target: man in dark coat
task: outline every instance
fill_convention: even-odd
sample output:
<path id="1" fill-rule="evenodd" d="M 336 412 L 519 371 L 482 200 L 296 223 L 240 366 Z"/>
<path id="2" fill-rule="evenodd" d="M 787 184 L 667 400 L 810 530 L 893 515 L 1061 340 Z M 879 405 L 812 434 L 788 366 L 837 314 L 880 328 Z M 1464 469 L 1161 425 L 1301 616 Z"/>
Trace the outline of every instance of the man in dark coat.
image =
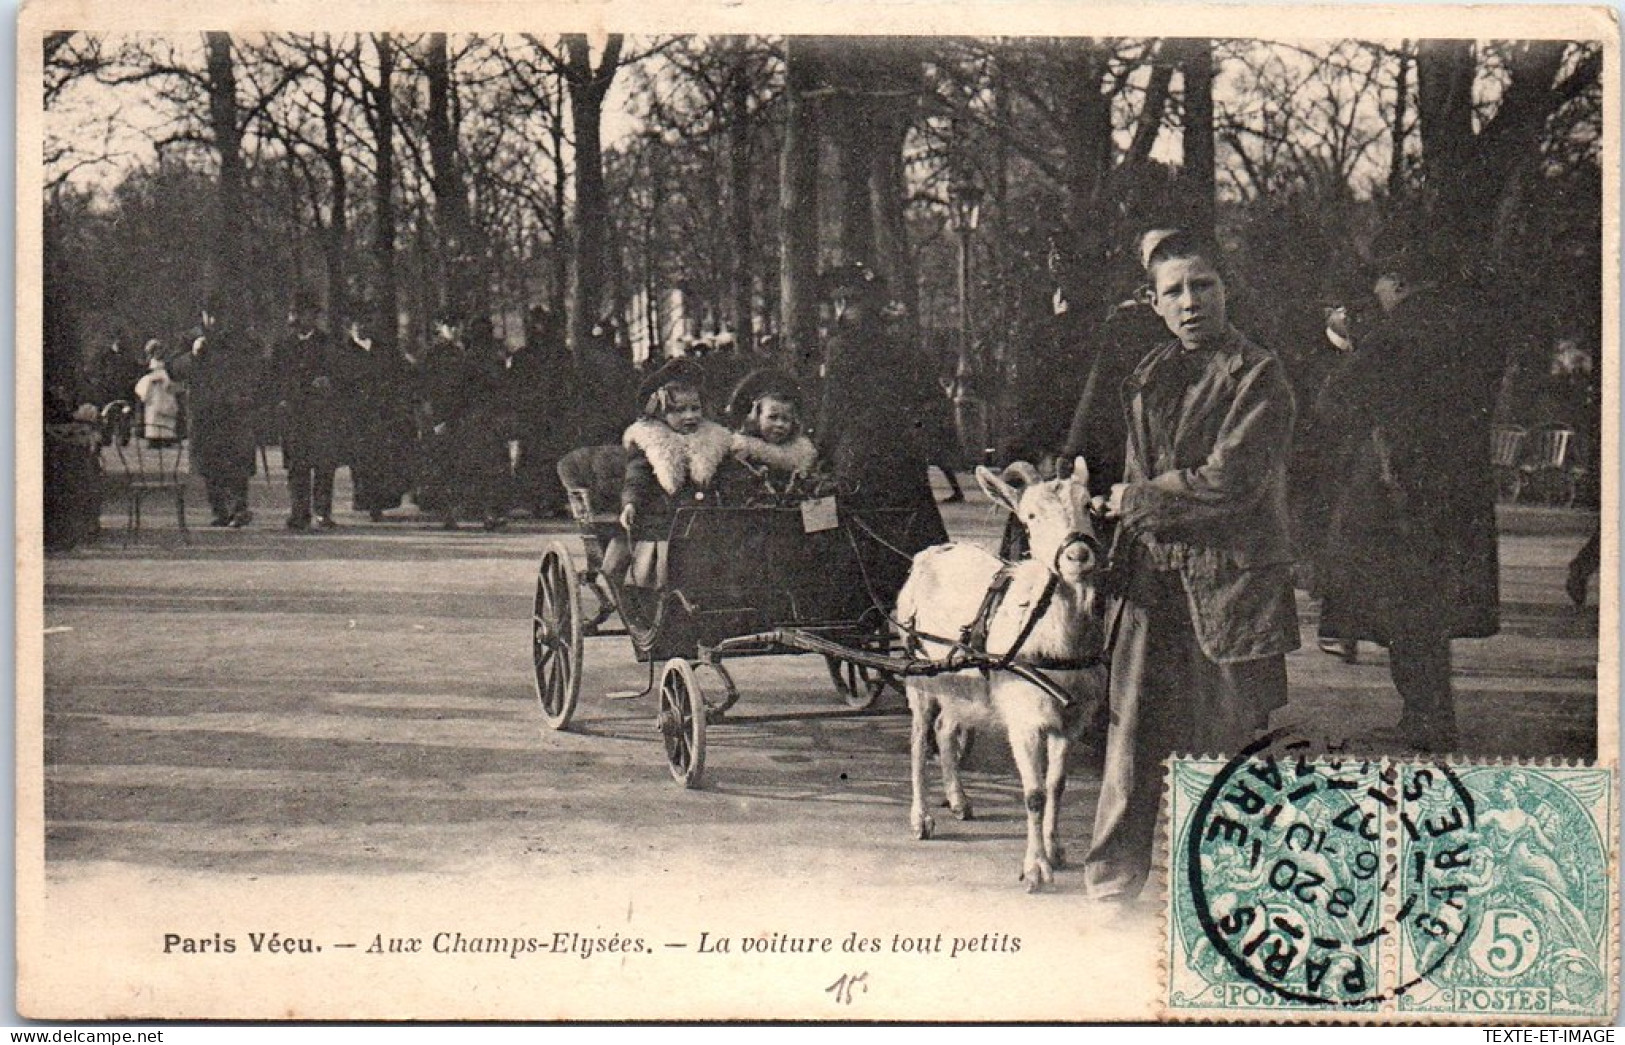
<path id="1" fill-rule="evenodd" d="M 825 285 L 836 318 L 827 345 L 821 408 L 814 438 L 852 508 L 912 509 L 914 522 L 896 549 L 908 555 L 948 539 L 928 478 L 929 450 L 922 424 L 940 393 L 924 360 L 887 330 L 882 313 L 887 298 L 874 272 L 855 262 L 832 271 Z"/>
<path id="2" fill-rule="evenodd" d="M 333 496 L 335 473 L 345 454 L 350 385 L 346 372 L 346 356 L 327 331 L 318 326 L 314 309 L 306 302 L 297 302 L 288 315 L 288 332 L 275 348 L 272 365 L 277 392 L 280 436 L 291 506 L 286 525 L 291 530 L 308 531 L 313 524 L 323 529 L 334 529 Z"/>
<path id="3" fill-rule="evenodd" d="M 1176 750 L 1232 754 L 1249 743 L 1287 697 L 1284 654 L 1298 647 L 1286 500 L 1286 463 L 1294 416 L 1293 396 L 1279 359 L 1230 326 L 1216 249 L 1183 233 L 1164 238 L 1149 255 L 1154 307 L 1174 337 L 1155 344 L 1123 386 L 1127 431 L 1124 474 L 1096 507 L 1119 522 L 1111 555 L 1126 579 L 1108 614 L 1111 714 L 1101 792 L 1085 871 L 1086 887 L 1093 898 L 1123 900 L 1137 897 L 1147 878 L 1162 791 L 1163 760 Z"/>
<path id="4" fill-rule="evenodd" d="M 507 384 L 511 412 L 515 420 L 518 455 L 514 470 L 520 504 L 538 518 L 556 516 L 565 509 L 565 497 L 556 472 L 560 459 L 573 448 L 568 413 L 571 374 L 562 325 L 550 311 L 537 305 L 527 317 L 525 346 L 509 360 Z"/>
<path id="5" fill-rule="evenodd" d="M 146 362 L 140 352 L 131 347 L 133 340 L 126 335 L 121 334 L 114 337 L 106 348 L 98 354 L 88 373 L 88 383 L 98 407 L 117 400 L 132 401 L 134 385 L 145 374 Z"/>
<path id="6" fill-rule="evenodd" d="M 1324 418 L 1346 438 L 1321 475 L 1331 511 L 1315 566 L 1323 603 L 1321 633 L 1331 638 L 1372 641 L 1389 647 L 1391 675 L 1404 705 L 1397 731 L 1401 740 L 1422 750 L 1447 751 L 1457 742 L 1457 728 L 1450 674 L 1450 639 L 1494 635 L 1499 628 L 1495 484 L 1490 462 L 1490 427 L 1503 359 L 1488 331 L 1478 294 L 1463 282 L 1440 282 L 1439 269 L 1418 251 L 1400 252 L 1384 263 L 1374 291 L 1381 307 L 1372 323 L 1354 328 L 1355 355 L 1329 380 L 1320 400 Z"/>
<path id="7" fill-rule="evenodd" d="M 248 507 L 248 484 L 255 471 L 254 417 L 258 408 L 264 374 L 261 360 L 209 311 L 201 313 L 200 336 L 194 341 L 191 353 L 172 368 L 176 378 L 187 382 L 191 417 L 191 458 L 193 468 L 202 475 L 213 516 L 212 525 L 242 528 L 253 519 Z"/>

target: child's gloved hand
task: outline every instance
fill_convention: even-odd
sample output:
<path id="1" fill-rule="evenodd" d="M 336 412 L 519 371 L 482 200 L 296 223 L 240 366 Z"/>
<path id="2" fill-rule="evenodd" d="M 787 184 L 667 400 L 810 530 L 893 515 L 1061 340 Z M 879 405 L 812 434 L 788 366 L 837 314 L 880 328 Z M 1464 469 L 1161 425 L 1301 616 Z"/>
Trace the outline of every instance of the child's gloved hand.
<path id="1" fill-rule="evenodd" d="M 620 514 L 619 521 L 621 526 L 630 533 L 633 526 L 636 512 L 635 505 L 627 504 L 623 508 Z"/>

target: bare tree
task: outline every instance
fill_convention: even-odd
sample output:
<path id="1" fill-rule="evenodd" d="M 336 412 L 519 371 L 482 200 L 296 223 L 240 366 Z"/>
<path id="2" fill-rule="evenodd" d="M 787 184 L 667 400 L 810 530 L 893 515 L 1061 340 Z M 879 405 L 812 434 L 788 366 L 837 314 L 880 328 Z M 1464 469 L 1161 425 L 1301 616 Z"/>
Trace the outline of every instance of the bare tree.
<path id="1" fill-rule="evenodd" d="M 437 239 L 445 284 L 441 306 L 460 318 L 472 317 L 485 305 L 477 268 L 464 179 L 458 160 L 457 124 L 454 119 L 454 89 L 447 37 L 444 33 L 429 34 L 423 53 L 423 68 L 428 87 L 427 139 L 431 158 Z"/>
<path id="2" fill-rule="evenodd" d="M 239 309 L 248 296 L 244 260 L 244 242 L 245 178 L 235 70 L 232 54 L 232 39 L 228 33 L 210 32 L 205 35 L 207 50 L 207 81 L 209 120 L 219 164 L 217 227 L 213 247 L 215 281 L 215 306 Z"/>
<path id="3" fill-rule="evenodd" d="M 1180 65 L 1183 78 L 1182 155 L 1181 178 L 1190 209 L 1186 222 L 1194 229 L 1211 235 L 1215 223 L 1216 185 L 1213 80 L 1214 76 L 1212 42 L 1206 38 L 1179 41 Z"/>
<path id="4" fill-rule="evenodd" d="M 1529 182 L 1542 173 L 1544 142 L 1550 120 L 1564 107 L 1599 87 L 1602 60 L 1600 48 L 1551 40 L 1524 41 L 1491 48 L 1460 40 L 1423 40 L 1417 47 L 1416 66 L 1426 208 L 1434 228 L 1449 235 L 1456 258 L 1503 249 Z M 1492 112 L 1478 111 L 1474 90 L 1482 64 L 1494 59 L 1500 66 L 1506 81 Z"/>
<path id="5" fill-rule="evenodd" d="M 783 357 L 797 370 L 809 374 L 816 365 L 819 177 L 819 120 L 814 95 L 822 78 L 816 43 L 808 38 L 789 38 L 785 44 L 786 76 L 784 134 L 779 161 L 780 304 Z"/>
<path id="6" fill-rule="evenodd" d="M 375 329 L 392 346 L 398 337 L 399 309 L 395 259 L 397 222 L 394 201 L 395 165 L 394 154 L 395 122 L 393 93 L 396 58 L 395 44 L 389 33 L 372 35 L 377 73 L 375 81 L 362 78 L 363 110 L 374 140 L 374 220 L 372 244 L 376 280 L 374 305 Z"/>
<path id="7" fill-rule="evenodd" d="M 613 252 L 609 208 L 604 189 L 601 125 L 604 100 L 620 66 L 624 38 L 618 34 L 609 34 L 595 64 L 585 34 L 572 34 L 565 36 L 563 71 L 570 95 L 575 154 L 575 187 L 576 191 L 574 263 L 570 283 L 572 305 L 568 319 L 568 339 L 572 354 L 579 359 L 593 325 L 615 310 L 617 301 L 611 263 Z"/>

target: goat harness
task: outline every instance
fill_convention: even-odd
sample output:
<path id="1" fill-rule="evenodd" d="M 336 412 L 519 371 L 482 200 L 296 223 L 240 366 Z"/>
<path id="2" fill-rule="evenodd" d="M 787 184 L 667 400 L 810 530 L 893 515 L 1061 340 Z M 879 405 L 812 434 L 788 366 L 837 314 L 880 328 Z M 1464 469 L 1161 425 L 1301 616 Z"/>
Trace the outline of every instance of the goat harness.
<path id="1" fill-rule="evenodd" d="M 1058 569 L 1061 556 L 1071 544 L 1082 543 L 1099 553 L 1096 543 L 1090 535 L 1079 532 L 1071 535 L 1057 549 L 1054 562 L 1048 569 L 1045 582 L 1008 650 L 1002 654 L 990 655 L 987 644 L 991 623 L 1008 595 L 1014 576 L 1016 563 L 1005 562 L 993 577 L 973 619 L 961 629 L 958 639 L 953 640 L 920 632 L 910 625 L 903 628 L 906 647 L 911 655 L 918 655 L 924 640 L 951 646 L 948 661 L 960 661 L 965 668 L 976 668 L 985 676 L 995 670 L 1010 670 L 1038 685 L 1063 706 L 1071 706 L 1071 697 L 1043 672 L 1087 670 L 1098 666 L 1103 660 L 1102 651 L 1095 650 L 1078 657 L 1066 658 L 1041 655 L 1023 655 L 1022 650 L 1050 606 L 1060 579 Z"/>

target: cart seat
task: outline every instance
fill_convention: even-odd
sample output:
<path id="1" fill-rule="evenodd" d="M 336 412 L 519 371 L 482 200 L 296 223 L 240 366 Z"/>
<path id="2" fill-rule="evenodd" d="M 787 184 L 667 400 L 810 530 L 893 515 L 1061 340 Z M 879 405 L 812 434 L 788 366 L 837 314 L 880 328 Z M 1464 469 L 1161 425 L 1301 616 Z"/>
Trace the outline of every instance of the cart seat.
<path id="1" fill-rule="evenodd" d="M 563 456 L 557 466 L 559 478 L 566 491 L 571 515 L 583 529 L 615 521 L 619 506 L 627 459 L 626 450 L 617 443 L 576 448 Z"/>

